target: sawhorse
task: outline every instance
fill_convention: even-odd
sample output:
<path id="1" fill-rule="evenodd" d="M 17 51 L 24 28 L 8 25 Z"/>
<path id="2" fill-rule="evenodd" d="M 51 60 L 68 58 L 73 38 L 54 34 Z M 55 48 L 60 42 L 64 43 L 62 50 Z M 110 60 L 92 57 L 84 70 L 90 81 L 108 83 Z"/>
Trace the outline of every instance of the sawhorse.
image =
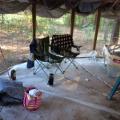
<path id="1" fill-rule="evenodd" d="M 120 75 L 116 80 L 116 81 L 111 90 L 109 94 L 108 95 L 108 99 L 111 100 L 113 96 L 118 89 L 120 84 Z"/>

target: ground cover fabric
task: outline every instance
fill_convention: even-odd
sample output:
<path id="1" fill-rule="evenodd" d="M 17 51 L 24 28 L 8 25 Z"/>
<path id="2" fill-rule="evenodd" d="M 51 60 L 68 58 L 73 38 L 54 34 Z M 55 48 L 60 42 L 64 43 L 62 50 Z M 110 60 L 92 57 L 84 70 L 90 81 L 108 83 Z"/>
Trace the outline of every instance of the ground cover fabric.
<path id="1" fill-rule="evenodd" d="M 9 104 L 15 104 L 22 103 L 24 94 L 24 88 L 21 82 L 10 81 L 10 80 L 0 78 L 0 102 L 6 105 Z"/>

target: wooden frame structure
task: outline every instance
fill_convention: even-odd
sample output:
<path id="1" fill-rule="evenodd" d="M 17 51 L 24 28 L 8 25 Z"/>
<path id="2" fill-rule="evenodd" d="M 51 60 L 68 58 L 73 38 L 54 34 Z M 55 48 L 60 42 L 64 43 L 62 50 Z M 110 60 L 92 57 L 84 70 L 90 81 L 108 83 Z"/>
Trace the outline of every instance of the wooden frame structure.
<path id="1" fill-rule="evenodd" d="M 93 46 L 93 50 L 96 50 L 97 39 L 99 30 L 100 22 L 101 15 L 101 11 L 98 9 L 96 13 L 96 21 L 95 32 Z M 36 8 L 37 0 L 32 0 L 32 17 L 33 31 L 33 40 L 37 39 L 36 38 Z M 71 14 L 71 24 L 70 33 L 72 36 L 73 37 L 74 30 L 75 20 L 75 11 L 76 10 L 72 9 Z M 115 0 L 115 1 L 112 0 L 108 2 L 113 3 L 112 7 L 113 7 L 119 2 L 120 2 L 119 0 Z M 103 1 L 103 4 L 105 4 L 109 1 L 104 2 L 106 1 Z"/>

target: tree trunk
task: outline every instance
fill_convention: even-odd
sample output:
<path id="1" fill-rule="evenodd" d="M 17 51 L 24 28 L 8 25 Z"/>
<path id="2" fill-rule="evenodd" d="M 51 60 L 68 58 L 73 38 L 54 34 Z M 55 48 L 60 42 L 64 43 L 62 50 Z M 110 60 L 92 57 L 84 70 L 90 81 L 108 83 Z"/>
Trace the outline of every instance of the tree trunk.
<path id="1" fill-rule="evenodd" d="M 112 33 L 111 38 L 111 43 L 116 44 L 114 43 L 118 43 L 119 35 L 120 21 L 120 19 L 116 19 L 118 20 L 115 20 L 115 24 L 114 24 Z"/>

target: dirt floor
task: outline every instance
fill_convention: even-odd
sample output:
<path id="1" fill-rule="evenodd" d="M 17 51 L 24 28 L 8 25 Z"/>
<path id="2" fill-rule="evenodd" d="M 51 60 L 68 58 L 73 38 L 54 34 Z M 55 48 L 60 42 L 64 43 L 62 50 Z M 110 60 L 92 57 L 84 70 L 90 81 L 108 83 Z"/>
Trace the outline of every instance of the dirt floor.
<path id="1" fill-rule="evenodd" d="M 28 56 L 29 52 L 29 45 L 32 39 L 33 38 L 28 38 L 28 35 L 21 31 L 17 30 L 19 28 L 16 28 L 16 31 L 8 31 L 8 29 L 4 30 L 1 29 L 0 32 L 0 45 L 2 49 L 3 55 L 4 53 L 4 59 L 3 57 L 0 50 L 0 73 L 5 70 L 9 67 L 16 64 L 21 63 L 24 61 L 27 61 Z M 81 53 L 87 53 L 91 51 L 92 51 L 93 44 L 93 40 L 88 38 L 86 38 L 86 33 L 85 31 L 81 31 L 76 28 L 75 27 L 74 34 L 74 43 L 82 46 L 81 51 Z M 61 34 L 68 33 L 69 33 L 70 29 L 69 27 L 61 26 L 59 26 L 59 30 Z M 101 53 L 103 47 L 104 41 L 99 41 L 98 40 L 97 47 L 98 54 L 102 54 Z M 58 30 L 58 26 L 53 26 L 53 29 Z M 39 37 L 40 37 L 40 35 L 36 35 Z"/>
<path id="2" fill-rule="evenodd" d="M 79 67 L 79 71 L 74 68 L 74 66 L 71 66 L 66 72 L 64 76 L 63 75 L 57 76 L 56 74 L 54 85 L 53 87 L 48 87 L 46 79 L 42 79 L 40 74 L 36 74 L 36 76 L 35 76 L 31 73 L 34 71 L 25 69 L 24 70 L 20 69 L 21 67 L 18 68 L 18 81 L 24 82 L 23 83 L 23 85 L 26 86 L 34 85 L 35 86 L 42 91 L 43 91 L 43 95 L 42 104 L 39 110 L 32 112 L 26 110 L 22 105 L 18 106 L 9 106 L 5 107 L 1 106 L 0 109 L 0 114 L 3 119 L 4 120 L 17 120 L 15 119 L 22 120 L 34 120 L 32 119 L 39 120 L 92 120 L 120 120 L 120 96 L 119 91 L 113 98 L 110 102 L 107 98 L 109 92 L 110 92 L 111 88 L 115 81 L 115 79 L 111 77 L 109 77 L 105 68 L 103 62 L 101 62 L 101 59 L 97 59 L 96 61 L 92 59 L 85 59 L 83 58 L 76 61 L 77 66 Z M 6 77 L 6 75 L 4 75 L 0 77 Z M 24 76 L 23 75 L 24 73 L 28 73 Z"/>
<path id="3" fill-rule="evenodd" d="M 27 39 L 26 41 L 26 38 L 22 35 L 20 34 L 22 33 L 18 33 L 14 32 L 13 33 L 4 31 L 0 31 L 0 48 L 1 46 L 0 53 L 0 73 L 8 69 L 9 67 L 19 63 L 25 62 L 27 60 L 29 52 L 29 48 L 30 40 Z M 2 48 L 2 53 L 1 51 Z"/>
<path id="4" fill-rule="evenodd" d="M 103 63 L 99 62 L 102 60 L 97 59 L 97 61 L 90 59 L 85 59 L 83 58 L 76 62 L 78 62 L 79 71 L 74 68 L 73 66 L 66 72 L 64 77 L 62 76 L 56 76 L 55 80 L 54 87 L 47 87 L 47 80 L 41 80 L 42 76 L 38 73 L 33 79 L 32 71 L 26 70 L 16 71 L 21 73 L 16 76 L 20 79 L 17 81 L 23 82 L 23 85 L 26 86 L 34 85 L 35 86 L 42 91 L 43 91 L 43 95 L 42 104 L 39 110 L 32 112 L 25 109 L 22 105 L 16 106 L 7 106 L 5 107 L 0 105 L 0 119 L 1 117 L 5 120 L 34 120 L 32 119 L 39 120 L 120 120 L 120 95 L 119 91 L 113 98 L 114 99 L 110 101 L 106 98 L 111 88 L 115 81 L 115 78 L 109 77 Z M 4 32 L 0 32 L 1 40 L 0 38 L 0 43 L 2 47 L 5 58 L 7 61 L 7 65 L 4 64 L 5 61 L 0 53 L 0 72 L 5 70 L 9 67 L 15 64 L 20 63 L 27 60 L 29 48 L 30 41 L 26 41 L 24 36 L 18 33 L 19 34 L 8 33 Z M 92 46 L 93 40 L 89 41 L 85 40 L 84 36 L 82 36 L 82 32 L 75 30 L 74 37 L 75 35 L 76 43 L 83 46 L 81 49 L 81 53 L 86 53 L 92 51 Z M 103 44 L 99 42 L 97 46 L 97 50 L 101 51 Z M 26 74 L 25 79 L 23 76 L 24 72 Z M 68 29 L 64 31 L 70 31 Z"/>
<path id="5" fill-rule="evenodd" d="M 4 107 L 0 113 L 3 118 L 3 120 L 37 120 L 119 120 L 120 118 L 120 116 L 110 114 L 106 112 L 101 111 L 89 108 L 90 107 L 85 107 L 84 105 L 78 104 L 62 98 L 60 98 L 53 96 L 44 96 L 43 101 L 43 103 L 40 109 L 36 111 L 32 112 L 30 112 L 23 108 L 23 106 L 19 106 L 13 107 L 14 106 L 8 107 Z"/>

